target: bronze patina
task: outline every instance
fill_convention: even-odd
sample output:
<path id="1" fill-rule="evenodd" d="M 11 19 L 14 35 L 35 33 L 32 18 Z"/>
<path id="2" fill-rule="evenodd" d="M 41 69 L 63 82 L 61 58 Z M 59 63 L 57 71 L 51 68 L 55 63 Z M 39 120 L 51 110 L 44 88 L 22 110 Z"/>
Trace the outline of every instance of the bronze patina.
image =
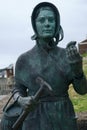
<path id="1" fill-rule="evenodd" d="M 73 106 L 68 93 L 69 85 L 72 84 L 76 92 L 82 95 L 87 93 L 87 83 L 82 67 L 82 58 L 77 50 L 75 41 L 72 41 L 67 44 L 66 48 L 62 48 L 56 45 L 63 39 L 63 30 L 60 24 L 60 15 L 58 9 L 51 3 L 46 2 L 42 2 L 37 5 L 34 9 L 32 13 L 31 20 L 33 29 L 35 34 L 32 37 L 33 40 L 36 40 L 36 45 L 30 50 L 22 54 L 18 59 L 16 63 L 15 72 L 15 84 L 13 92 L 14 93 L 14 99 L 21 108 L 26 111 L 31 108 L 34 110 L 29 111 L 29 112 L 21 125 L 22 126 L 18 129 L 25 130 L 77 130 L 77 127 L 76 118 Z M 33 96 L 38 90 L 41 84 L 39 85 L 36 81 L 37 77 L 41 77 L 46 83 L 50 85 L 52 89 L 52 93 L 47 92 L 49 91 L 44 90 L 42 94 L 39 97 L 38 101 L 34 100 Z M 6 120 L 5 123 L 2 123 L 3 130 L 9 130 L 6 125 Z M 8 124 L 10 125 L 9 121 Z"/>

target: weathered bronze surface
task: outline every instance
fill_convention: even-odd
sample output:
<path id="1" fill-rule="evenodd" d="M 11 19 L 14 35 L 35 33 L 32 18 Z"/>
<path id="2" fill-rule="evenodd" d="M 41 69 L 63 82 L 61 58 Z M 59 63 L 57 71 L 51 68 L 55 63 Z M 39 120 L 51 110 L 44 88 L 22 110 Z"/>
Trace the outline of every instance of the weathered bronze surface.
<path id="1" fill-rule="evenodd" d="M 26 111 L 35 103 L 32 96 L 36 93 L 40 86 L 36 83 L 36 80 L 38 76 L 45 80 L 51 87 L 53 91 L 51 94 L 45 90 L 40 97 L 34 110 L 30 112 L 29 113 L 25 119 L 22 125 L 22 130 L 77 130 L 77 126 L 75 113 L 73 107 L 71 100 L 70 101 L 68 93 L 69 85 L 73 83 L 73 87 L 77 93 L 82 94 L 83 94 L 87 93 L 87 84 L 86 79 L 84 73 L 82 69 L 82 58 L 78 52 L 76 46 L 75 47 L 76 42 L 74 41 L 68 43 L 65 49 L 57 46 L 58 42 L 63 39 L 63 30 L 60 24 L 60 16 L 59 12 L 56 7 L 52 4 L 50 3 L 44 2 L 39 4 L 34 8 L 31 19 L 32 21 L 32 25 L 35 33 L 32 37 L 33 40 L 36 40 L 36 45 L 30 50 L 22 54 L 18 59 L 16 63 L 15 74 L 15 84 L 13 92 L 17 92 L 14 96 L 14 98 L 19 105 Z M 9 130 L 4 126 L 2 130 Z"/>

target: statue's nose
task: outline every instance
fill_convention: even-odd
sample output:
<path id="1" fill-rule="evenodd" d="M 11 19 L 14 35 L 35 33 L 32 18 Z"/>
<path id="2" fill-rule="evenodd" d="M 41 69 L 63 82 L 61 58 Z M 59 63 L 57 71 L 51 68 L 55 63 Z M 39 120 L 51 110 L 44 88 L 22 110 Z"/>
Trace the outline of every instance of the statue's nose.
<path id="1" fill-rule="evenodd" d="M 47 18 L 45 21 L 45 26 L 49 27 L 49 20 Z"/>

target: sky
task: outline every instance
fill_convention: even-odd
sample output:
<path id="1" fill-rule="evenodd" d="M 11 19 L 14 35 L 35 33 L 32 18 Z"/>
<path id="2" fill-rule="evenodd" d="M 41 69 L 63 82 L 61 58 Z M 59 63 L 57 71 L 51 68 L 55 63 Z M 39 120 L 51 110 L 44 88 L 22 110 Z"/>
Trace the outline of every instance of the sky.
<path id="1" fill-rule="evenodd" d="M 36 42 L 31 40 L 31 36 L 34 34 L 33 31 L 31 24 L 31 14 L 34 8 L 38 3 L 43 2 L 43 0 L 0 0 L 0 69 L 6 67 L 10 65 L 8 64 L 15 64 L 19 55 L 20 55 L 26 51 L 31 49 L 35 44 L 35 43 Z M 64 39 L 59 44 L 59 46 L 65 48 L 68 42 L 69 43 L 71 41 L 77 41 L 77 46 L 78 44 L 78 43 L 86 39 L 87 37 L 87 0 L 47 0 L 47 2 L 50 2 L 54 4 L 58 9 L 60 13 L 61 25 L 64 31 Z"/>

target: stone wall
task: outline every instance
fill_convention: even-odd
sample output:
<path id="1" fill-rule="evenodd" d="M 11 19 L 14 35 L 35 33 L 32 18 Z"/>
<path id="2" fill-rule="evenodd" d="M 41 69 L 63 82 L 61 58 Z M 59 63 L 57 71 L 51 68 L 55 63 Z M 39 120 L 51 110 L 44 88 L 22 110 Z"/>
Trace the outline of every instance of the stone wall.
<path id="1" fill-rule="evenodd" d="M 8 82 L 7 78 L 0 78 L 0 95 L 8 94 L 11 90 L 12 89 L 8 87 L 7 84 L 7 80 Z"/>

